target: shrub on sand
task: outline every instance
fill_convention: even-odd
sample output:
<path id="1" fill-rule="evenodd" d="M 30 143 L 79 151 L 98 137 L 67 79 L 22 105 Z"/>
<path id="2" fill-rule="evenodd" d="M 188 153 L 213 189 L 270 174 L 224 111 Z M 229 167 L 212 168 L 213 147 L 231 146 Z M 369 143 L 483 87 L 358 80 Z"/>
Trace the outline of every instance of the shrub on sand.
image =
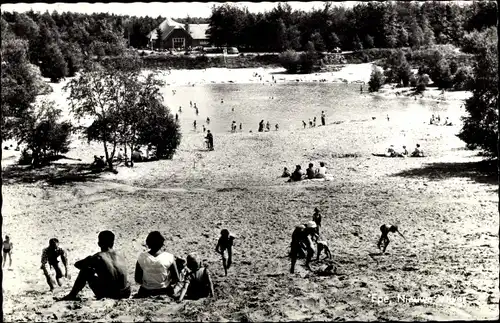
<path id="1" fill-rule="evenodd" d="M 377 92 L 381 88 L 385 81 L 384 75 L 383 74 L 379 67 L 378 67 L 374 65 L 372 69 L 372 71 L 369 82 L 368 81 L 369 87 L 369 91 L 372 92 Z"/>

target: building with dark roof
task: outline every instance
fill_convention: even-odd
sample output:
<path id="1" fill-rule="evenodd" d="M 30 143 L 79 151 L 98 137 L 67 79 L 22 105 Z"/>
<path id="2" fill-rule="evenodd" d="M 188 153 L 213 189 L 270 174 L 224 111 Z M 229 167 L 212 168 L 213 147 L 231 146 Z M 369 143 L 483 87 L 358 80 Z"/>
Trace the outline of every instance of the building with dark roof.
<path id="1" fill-rule="evenodd" d="M 204 46 L 210 45 L 207 33 L 210 24 L 184 24 L 177 22 L 170 18 L 167 18 L 156 28 L 148 34 L 149 44 L 149 48 L 162 49 L 183 49 L 191 47 Z M 158 30 L 160 28 L 162 41 L 159 43 L 157 42 Z"/>

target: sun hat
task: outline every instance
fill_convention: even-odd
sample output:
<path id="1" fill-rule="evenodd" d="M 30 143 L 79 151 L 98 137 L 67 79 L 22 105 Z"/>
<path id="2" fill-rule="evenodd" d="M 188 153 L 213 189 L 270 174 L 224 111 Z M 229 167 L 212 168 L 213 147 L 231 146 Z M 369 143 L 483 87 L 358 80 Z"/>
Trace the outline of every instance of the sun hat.
<path id="1" fill-rule="evenodd" d="M 306 225 L 307 228 L 313 228 L 313 229 L 317 227 L 316 223 L 313 221 L 309 221 Z"/>

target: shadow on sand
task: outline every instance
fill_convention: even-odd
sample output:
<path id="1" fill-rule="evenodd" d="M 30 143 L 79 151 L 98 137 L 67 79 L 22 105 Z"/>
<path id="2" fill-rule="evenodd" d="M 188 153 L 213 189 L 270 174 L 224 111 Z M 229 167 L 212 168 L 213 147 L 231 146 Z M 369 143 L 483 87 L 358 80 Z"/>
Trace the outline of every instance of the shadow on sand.
<path id="1" fill-rule="evenodd" d="M 425 164 L 424 167 L 403 171 L 392 176 L 408 177 L 411 178 L 424 177 L 433 180 L 438 180 L 452 178 L 469 178 L 475 182 L 493 185 L 498 185 L 498 176 L 497 159 L 493 160 L 484 160 L 479 162 L 447 163 L 435 163 Z"/>
<path id="2" fill-rule="evenodd" d="M 91 169 L 89 164 L 53 164 L 39 168 L 33 168 L 30 166 L 12 165 L 3 169 L 2 174 L 3 183 L 6 184 L 33 183 L 41 181 L 47 182 L 51 185 L 62 185 L 74 182 L 81 182 L 92 181 L 98 178 L 100 172 L 97 172 Z"/>

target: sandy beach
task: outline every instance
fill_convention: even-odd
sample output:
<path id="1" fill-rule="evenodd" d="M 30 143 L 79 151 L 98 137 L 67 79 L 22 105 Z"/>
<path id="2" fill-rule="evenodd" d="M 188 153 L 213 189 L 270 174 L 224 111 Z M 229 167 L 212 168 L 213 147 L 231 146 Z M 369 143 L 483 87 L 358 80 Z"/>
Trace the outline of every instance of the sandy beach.
<path id="1" fill-rule="evenodd" d="M 499 319 L 498 183 L 494 170 L 455 136 L 462 126 L 458 123 L 450 127 L 392 122 L 363 115 L 357 120 L 313 128 L 262 133 L 224 133 L 216 135 L 214 152 L 205 150 L 199 134 L 185 132 L 178 151 L 172 160 L 138 163 L 132 168 L 118 166 L 118 174 L 78 176 L 74 168 L 80 163 L 90 162 L 93 154 L 102 151 L 102 144 L 75 142 L 68 156 L 82 161 L 62 160 L 41 170 L 23 170 L 5 167 L 17 160 L 18 152 L 3 150 L 3 232 L 10 235 L 15 247 L 12 270 L 4 270 L 4 313 L 6 321 L 209 321 L 370 320 L 446 320 Z M 197 251 L 213 275 L 216 298 L 178 304 L 165 297 L 142 300 L 96 301 L 89 289 L 84 289 L 81 302 L 54 302 L 53 297 L 67 293 L 77 274 L 74 261 L 97 251 L 97 233 L 106 228 L 116 233 L 116 249 L 126 254 L 131 284 L 135 262 L 149 231 L 160 230 L 167 238 L 165 249 L 179 257 Z M 283 69 L 270 69 L 161 71 L 160 76 L 170 85 L 187 85 L 217 82 L 262 83 L 283 82 L 369 82 L 371 64 L 347 65 L 338 72 L 298 75 L 282 74 Z M 338 270 L 335 276 L 322 277 L 306 270 L 299 259 L 295 275 L 289 274 L 288 250 L 293 227 L 310 220 L 315 206 L 323 213 L 323 236 L 329 241 L 334 259 L 311 263 L 314 271 L 331 263 Z M 41 250 L 54 235 L 69 252 L 71 279 L 53 293 L 49 292 L 40 267 Z M 386 158 L 373 156 L 397 133 L 407 132 L 423 146 L 428 158 Z M 283 167 L 306 166 L 310 161 L 316 165 L 324 161 L 335 180 L 291 183 L 280 177 Z M 220 257 L 214 251 L 221 228 L 227 228 L 236 235 L 234 262 L 228 276 L 224 278 Z M 408 241 L 394 237 L 385 255 L 379 255 L 376 243 L 383 223 L 398 225 Z M 447 93 L 444 99 L 460 105 L 468 93 Z M 65 106 L 60 83 L 48 97 Z M 389 88 L 376 95 L 392 96 L 394 90 Z M 439 95 L 429 92 L 429 99 L 439 100 Z M 139 287 L 134 283 L 131 290 L 135 293 Z"/>

